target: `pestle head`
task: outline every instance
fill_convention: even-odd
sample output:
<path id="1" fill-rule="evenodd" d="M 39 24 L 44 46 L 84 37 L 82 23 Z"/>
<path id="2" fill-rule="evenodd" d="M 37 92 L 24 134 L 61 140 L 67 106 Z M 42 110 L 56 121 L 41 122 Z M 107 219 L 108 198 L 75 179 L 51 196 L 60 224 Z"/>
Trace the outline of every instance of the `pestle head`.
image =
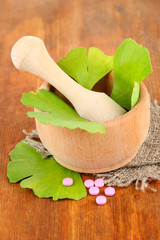
<path id="1" fill-rule="evenodd" d="M 39 49 L 38 50 L 45 47 L 43 42 L 40 38 L 32 36 L 25 36 L 21 38 L 20 38 L 14 45 L 11 50 L 11 58 L 13 63 L 16 68 L 20 70 L 24 70 L 25 71 L 23 64 L 26 59 L 30 54 L 32 51 L 32 55 L 35 50 L 35 49 Z"/>

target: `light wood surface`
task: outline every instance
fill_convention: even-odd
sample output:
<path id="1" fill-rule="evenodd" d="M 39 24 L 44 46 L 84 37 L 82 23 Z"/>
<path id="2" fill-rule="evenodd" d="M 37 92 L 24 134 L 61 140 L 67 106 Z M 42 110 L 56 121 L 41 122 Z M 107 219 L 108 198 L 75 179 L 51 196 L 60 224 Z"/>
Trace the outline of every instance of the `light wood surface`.
<path id="1" fill-rule="evenodd" d="M 0 240 L 7 240 L 91 240 L 160 240 L 160 183 L 155 181 L 150 185 L 158 190 L 155 194 L 148 189 L 145 194 L 140 191 L 136 191 L 133 185 L 127 188 L 116 188 L 116 195 L 108 200 L 107 205 L 98 208 L 95 203 L 95 197 L 88 195 L 86 198 L 79 201 L 65 200 L 55 202 L 51 199 L 41 199 L 35 196 L 31 190 L 27 189 L 21 189 L 19 183 L 15 184 L 10 184 L 7 178 L 7 165 L 9 161 L 9 153 L 24 136 L 22 129 L 30 131 L 35 128 L 35 124 L 34 120 L 27 117 L 26 112 L 33 109 L 23 106 L 20 102 L 23 92 L 35 91 L 44 82 L 31 74 L 17 71 L 11 62 L 10 55 L 11 48 L 16 41 L 23 35 L 34 35 L 44 40 L 52 57 L 57 61 L 68 53 L 69 50 L 75 47 L 97 47 L 109 55 L 113 55 L 121 42 L 126 38 L 131 37 L 141 44 L 149 49 L 153 68 L 153 73 L 144 82 L 151 96 L 152 100 L 157 99 L 160 105 L 160 14 L 160 0 L 121 0 L 117 1 L 102 0 L 98 1 L 92 0 L 61 0 L 57 1 L 49 0 L 23 0 L 0 0 L 0 110 L 0 117 L 1 123 L 0 134 L 1 138 L 0 151 Z M 91 177 L 83 175 L 83 179 Z"/>
<path id="2" fill-rule="evenodd" d="M 116 169 L 126 164 L 134 158 L 139 148 L 145 139 L 149 128 L 150 116 L 150 108 L 148 92 L 144 84 L 142 82 L 139 102 L 135 108 L 123 115 L 114 119 L 103 122 L 106 132 L 105 134 L 95 133 L 97 134 L 91 134 L 84 130 L 78 129 L 71 130 L 66 128 L 56 127 L 49 124 L 45 125 L 36 120 L 36 127 L 41 140 L 44 145 L 60 164 L 72 170 L 73 170 L 85 173 L 96 173 L 108 171 Z M 107 90 L 111 88 L 108 81 L 111 77 L 106 77 L 106 82 L 104 82 Z M 50 85 L 45 83 L 39 88 L 50 90 Z M 40 112 L 40 110 L 35 109 L 36 112 Z"/>

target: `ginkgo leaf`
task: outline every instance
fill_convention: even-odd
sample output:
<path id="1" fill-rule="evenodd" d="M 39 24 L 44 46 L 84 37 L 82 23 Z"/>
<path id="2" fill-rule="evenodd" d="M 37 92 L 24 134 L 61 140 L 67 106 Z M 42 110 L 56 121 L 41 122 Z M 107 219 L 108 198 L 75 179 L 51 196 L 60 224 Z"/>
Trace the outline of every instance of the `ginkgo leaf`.
<path id="1" fill-rule="evenodd" d="M 8 179 L 9 177 L 10 182 L 15 183 L 21 180 L 20 186 L 23 188 L 29 188 L 33 190 L 33 191 L 38 197 L 43 198 L 53 197 L 53 200 L 55 200 L 67 198 L 77 200 L 84 198 L 88 194 L 79 173 L 70 170 L 65 168 L 56 162 L 53 157 L 49 157 L 45 159 L 42 158 L 42 154 L 36 151 L 33 147 L 29 146 L 25 143 L 19 142 L 14 149 L 10 152 L 10 156 L 11 160 L 8 165 L 7 173 Z M 65 177 L 69 177 L 73 179 L 73 185 L 68 187 L 63 186 L 62 182 Z"/>
<path id="2" fill-rule="evenodd" d="M 129 110 L 131 109 L 131 102 L 132 94 L 135 82 L 139 83 L 145 79 L 152 71 L 152 67 L 151 65 L 149 53 L 147 49 L 142 47 L 142 45 L 137 44 L 135 41 L 130 38 L 124 41 L 118 48 L 114 57 L 113 70 L 113 89 L 111 94 L 111 98 L 123 107 Z"/>
<path id="3" fill-rule="evenodd" d="M 134 86 L 131 97 L 131 109 L 135 107 L 134 106 L 138 103 L 140 92 L 140 84 L 135 81 Z"/>
<path id="4" fill-rule="evenodd" d="M 88 89 L 92 89 L 95 84 L 108 73 L 112 70 L 113 66 L 113 56 L 108 56 L 103 53 L 100 49 L 94 47 L 90 47 L 88 53 L 88 58 L 87 55 L 87 49 L 85 48 L 77 48 L 73 49 L 63 58 L 57 63 L 60 68 L 66 73 L 78 82 L 79 84 Z"/>
<path id="5" fill-rule="evenodd" d="M 38 120 L 43 124 L 52 124 L 53 126 L 57 126 L 66 127 L 70 129 L 80 128 L 85 130 L 91 133 L 95 133 L 97 132 L 104 133 L 106 132 L 105 128 L 103 124 L 99 122 L 90 122 L 80 117 L 76 111 L 55 94 L 53 92 L 45 90 L 46 89 L 41 89 L 37 91 L 37 94 L 30 92 L 27 94 L 23 94 L 23 96 L 21 100 L 24 105 L 27 105 L 38 109 L 44 112 L 28 112 L 28 116 L 30 117 L 34 117 Z"/>

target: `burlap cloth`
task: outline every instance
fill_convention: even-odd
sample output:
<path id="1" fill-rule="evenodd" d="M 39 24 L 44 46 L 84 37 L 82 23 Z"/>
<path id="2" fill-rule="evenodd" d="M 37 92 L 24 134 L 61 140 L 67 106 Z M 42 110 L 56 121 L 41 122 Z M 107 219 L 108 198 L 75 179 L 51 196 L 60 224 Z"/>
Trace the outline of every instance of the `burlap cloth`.
<path id="1" fill-rule="evenodd" d="M 104 179 L 106 185 L 111 186 L 126 187 L 130 185 L 131 183 L 135 183 L 136 190 L 140 189 L 144 192 L 147 187 L 154 191 L 157 190 L 152 188 L 148 185 L 151 180 L 160 180 L 160 106 L 157 105 L 157 101 L 155 99 L 154 103 L 150 103 L 151 116 L 149 132 L 145 141 L 140 148 L 135 158 L 129 163 L 123 167 L 109 172 L 96 174 L 91 174 L 96 177 Z M 39 138 L 36 130 L 33 130 L 32 133 L 27 133 L 24 129 L 23 132 L 27 135 L 25 143 L 33 147 L 38 151 L 42 153 L 45 158 L 51 154 L 46 150 L 42 143 L 32 140 L 32 138 Z"/>

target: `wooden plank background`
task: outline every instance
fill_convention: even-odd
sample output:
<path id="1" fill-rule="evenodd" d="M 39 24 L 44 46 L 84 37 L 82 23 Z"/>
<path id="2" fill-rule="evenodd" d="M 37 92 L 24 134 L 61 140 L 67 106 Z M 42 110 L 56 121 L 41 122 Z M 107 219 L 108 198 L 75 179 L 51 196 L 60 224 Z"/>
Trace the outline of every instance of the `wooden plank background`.
<path id="1" fill-rule="evenodd" d="M 0 240 L 45 240 L 116 240 L 155 240 L 160 239 L 160 183 L 154 182 L 150 185 L 158 190 L 156 194 L 148 190 L 145 194 L 139 191 L 135 191 L 134 186 L 126 188 L 117 188 L 115 197 L 108 199 L 108 203 L 102 207 L 96 206 L 94 197 L 89 196 L 79 201 L 66 200 L 54 202 L 52 199 L 40 199 L 34 195 L 32 191 L 28 189 L 21 189 L 19 184 L 10 184 L 6 176 L 7 166 L 9 159 L 8 155 L 11 149 L 23 138 L 22 129 L 31 130 L 35 128 L 34 120 L 27 117 L 26 112 L 29 108 L 23 106 L 20 101 L 23 92 L 35 91 L 43 81 L 30 74 L 17 71 L 10 61 L 10 51 L 12 46 L 18 38 L 24 35 L 34 35 L 42 38 L 45 42 L 50 53 L 56 61 L 68 53 L 70 49 L 81 46 L 86 47 L 94 46 L 99 48 L 109 55 L 113 55 L 120 43 L 126 38 L 131 37 L 149 49 L 154 72 L 144 81 L 151 95 L 152 100 L 156 98 L 160 102 L 160 0 L 109 0 L 30 0 L 0 0 L 0 118 L 1 122 L 0 129 L 1 142 L 0 147 Z"/>

